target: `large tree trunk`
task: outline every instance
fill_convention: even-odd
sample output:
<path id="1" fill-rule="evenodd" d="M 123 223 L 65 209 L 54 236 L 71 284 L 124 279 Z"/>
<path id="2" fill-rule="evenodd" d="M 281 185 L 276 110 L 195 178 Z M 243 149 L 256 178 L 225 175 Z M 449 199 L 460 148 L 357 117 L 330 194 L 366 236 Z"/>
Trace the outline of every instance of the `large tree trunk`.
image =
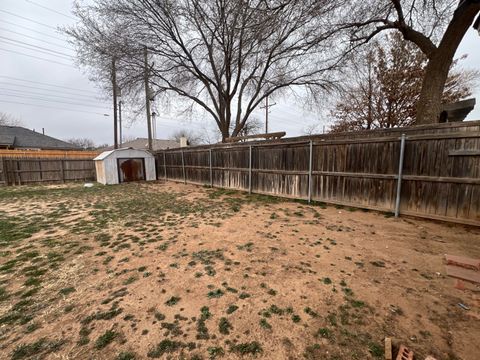
<path id="1" fill-rule="evenodd" d="M 439 46 L 432 53 L 428 54 L 429 60 L 424 78 L 421 92 L 417 108 L 417 116 L 416 125 L 425 124 L 438 122 L 442 106 L 442 97 L 449 70 L 457 49 L 465 34 L 474 22 L 476 16 L 480 11 L 480 3 L 476 3 L 465 1 L 456 11 L 444 34 Z"/>
<path id="2" fill-rule="evenodd" d="M 442 110 L 442 97 L 445 84 L 448 76 L 449 70 L 453 60 L 453 56 L 450 58 L 445 57 L 440 54 L 432 57 L 428 63 L 424 77 L 419 100 L 417 106 L 417 117 L 416 124 L 418 125 L 438 122 L 439 117 Z"/>

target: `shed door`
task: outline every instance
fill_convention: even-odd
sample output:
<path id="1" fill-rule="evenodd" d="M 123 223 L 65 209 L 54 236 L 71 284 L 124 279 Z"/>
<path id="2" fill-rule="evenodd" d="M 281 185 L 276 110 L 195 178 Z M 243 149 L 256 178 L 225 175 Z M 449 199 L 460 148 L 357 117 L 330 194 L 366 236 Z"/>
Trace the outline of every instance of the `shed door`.
<path id="1" fill-rule="evenodd" d="M 121 183 L 125 182 L 138 181 L 145 180 L 145 166 L 143 158 L 131 158 L 129 159 L 118 159 L 119 182 Z"/>

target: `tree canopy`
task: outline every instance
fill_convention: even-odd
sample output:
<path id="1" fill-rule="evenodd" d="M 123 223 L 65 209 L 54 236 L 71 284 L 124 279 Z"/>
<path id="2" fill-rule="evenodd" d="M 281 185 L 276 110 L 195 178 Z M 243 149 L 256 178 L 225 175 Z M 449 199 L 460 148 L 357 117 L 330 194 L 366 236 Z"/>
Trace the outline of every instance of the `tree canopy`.
<path id="1" fill-rule="evenodd" d="M 396 127 L 414 125 L 417 118 L 417 104 L 422 88 L 422 81 L 428 61 L 427 57 L 414 45 L 404 39 L 398 34 L 393 33 L 386 42 L 375 42 L 365 56 L 358 56 L 352 63 L 352 70 L 356 75 L 350 83 L 344 88 L 335 107 L 331 113 L 336 120 L 332 128 L 334 132 Z M 457 101 L 471 95 L 473 86 L 478 78 L 478 72 L 459 69 L 455 60 L 446 83 L 442 97 L 443 103 L 449 103 Z"/>
<path id="2" fill-rule="evenodd" d="M 144 76 L 143 49 L 148 49 L 148 71 L 151 86 L 155 94 L 174 96 L 176 100 L 187 100 L 186 104 L 202 109 L 214 120 L 224 139 L 239 134 L 256 108 L 261 105 L 266 97 L 296 87 L 301 87 L 312 96 L 334 87 L 334 71 L 338 68 L 341 46 L 334 47 L 336 34 L 332 28 L 340 3 L 323 0 L 217 0 L 95 0 L 93 5 L 88 6 L 77 4 L 76 13 L 81 19 L 80 24 L 66 31 L 74 38 L 82 63 L 102 69 L 101 74 L 108 75 L 106 58 L 115 56 L 118 60 L 120 82 L 134 93 Z"/>

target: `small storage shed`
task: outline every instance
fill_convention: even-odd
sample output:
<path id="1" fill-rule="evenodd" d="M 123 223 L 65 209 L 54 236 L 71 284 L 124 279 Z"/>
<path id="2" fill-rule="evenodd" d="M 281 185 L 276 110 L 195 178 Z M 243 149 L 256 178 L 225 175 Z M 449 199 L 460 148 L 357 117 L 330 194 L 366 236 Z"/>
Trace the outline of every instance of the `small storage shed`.
<path id="1" fill-rule="evenodd" d="M 156 180 L 155 159 L 153 155 L 147 151 L 130 148 L 124 148 L 109 151 L 105 151 L 94 159 L 95 163 L 97 178 L 97 182 L 106 185 L 135 181 L 149 181 Z"/>

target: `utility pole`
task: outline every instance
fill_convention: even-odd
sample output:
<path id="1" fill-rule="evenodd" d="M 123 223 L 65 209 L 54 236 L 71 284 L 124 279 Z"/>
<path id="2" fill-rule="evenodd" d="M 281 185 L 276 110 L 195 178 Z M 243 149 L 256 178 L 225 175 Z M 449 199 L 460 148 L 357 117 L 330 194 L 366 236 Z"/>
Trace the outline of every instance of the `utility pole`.
<path id="1" fill-rule="evenodd" d="M 118 122 L 117 115 L 117 92 L 116 71 L 116 61 L 115 57 L 112 57 L 112 78 L 113 98 L 114 120 L 114 149 L 118 149 L 118 125 L 117 120 Z"/>
<path id="2" fill-rule="evenodd" d="M 144 67 L 145 65 L 144 74 L 145 87 L 146 103 L 147 120 L 148 138 L 148 147 L 151 152 L 152 150 L 152 125 L 151 120 L 150 97 L 149 78 L 149 74 L 148 53 L 146 45 L 144 48 Z"/>
<path id="3" fill-rule="evenodd" d="M 276 105 L 276 103 L 270 104 L 269 103 L 269 98 L 268 96 L 265 98 L 266 102 L 265 106 L 259 108 L 264 109 L 265 109 L 266 113 L 265 114 L 265 133 L 268 134 L 268 130 L 269 114 L 269 108 L 272 106 Z"/>
<path id="4" fill-rule="evenodd" d="M 154 110 L 151 115 L 152 117 L 152 127 L 153 139 L 157 139 L 156 118 L 157 114 Z"/>
<path id="5" fill-rule="evenodd" d="M 266 107 L 265 105 L 266 112 L 266 116 L 265 129 L 265 133 L 268 134 L 268 120 L 269 110 L 268 95 L 266 98 Z"/>
<path id="6" fill-rule="evenodd" d="M 120 147 L 121 147 L 123 142 L 122 125 L 122 100 L 120 100 L 118 104 L 119 110 L 119 139 Z"/>

